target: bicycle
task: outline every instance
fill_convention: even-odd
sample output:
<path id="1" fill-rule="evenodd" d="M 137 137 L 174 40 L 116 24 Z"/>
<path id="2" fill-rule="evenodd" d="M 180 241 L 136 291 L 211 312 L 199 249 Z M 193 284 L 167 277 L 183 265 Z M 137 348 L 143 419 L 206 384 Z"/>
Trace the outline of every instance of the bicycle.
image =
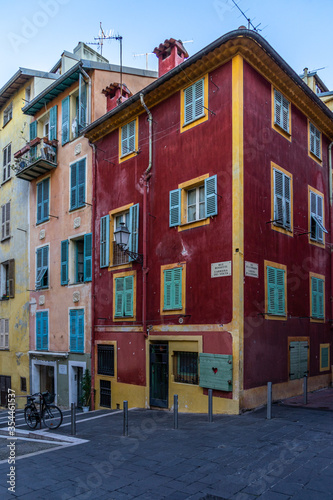
<path id="1" fill-rule="evenodd" d="M 50 429 L 57 429 L 61 424 L 63 420 L 63 415 L 60 409 L 56 405 L 52 404 L 54 401 L 54 395 L 46 391 L 47 392 L 40 393 L 40 392 L 27 397 L 27 403 L 25 406 L 24 415 L 25 421 L 29 428 L 34 429 L 36 428 L 38 424 L 42 419 L 46 427 Z M 39 404 L 40 408 L 41 409 L 37 408 L 36 403 Z M 35 401 L 39 397 L 39 402 Z"/>

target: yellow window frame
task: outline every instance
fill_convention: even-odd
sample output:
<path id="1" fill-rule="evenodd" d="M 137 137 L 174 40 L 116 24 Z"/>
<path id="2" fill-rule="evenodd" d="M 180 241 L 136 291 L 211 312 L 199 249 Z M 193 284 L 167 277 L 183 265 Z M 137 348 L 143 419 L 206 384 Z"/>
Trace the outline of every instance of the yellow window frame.
<path id="1" fill-rule="evenodd" d="M 185 182 L 178 185 L 178 189 L 181 189 L 181 221 L 178 227 L 178 232 L 210 224 L 210 217 L 209 217 L 192 222 L 187 222 L 187 192 L 190 190 L 205 184 L 204 183 L 205 179 L 209 178 L 209 174 L 205 174 L 203 175 Z"/>
<path id="2" fill-rule="evenodd" d="M 271 86 L 271 125 L 273 129 L 285 138 L 290 142 L 292 141 L 291 132 L 292 134 L 291 121 L 291 102 L 284 95 L 280 90 L 275 87 Z M 282 127 L 275 123 L 274 119 L 275 113 L 275 97 L 274 92 L 275 90 L 281 94 L 288 101 L 289 105 L 289 132 L 285 131 Z"/>
<path id="3" fill-rule="evenodd" d="M 161 266 L 160 295 L 160 315 L 185 315 L 186 305 L 185 307 L 186 301 L 186 265 L 185 261 L 180 263 L 175 263 Z M 176 268 L 182 268 L 182 309 L 172 310 L 164 310 L 164 271 L 170 269 L 174 269 Z"/>
<path id="4" fill-rule="evenodd" d="M 139 121 L 138 117 L 135 118 L 130 120 L 125 123 L 120 127 L 119 128 L 119 163 L 121 163 L 131 158 L 135 157 L 138 153 L 138 147 L 139 127 Z M 121 145 L 122 139 L 121 141 L 122 133 L 122 128 L 127 125 L 134 121 L 135 123 L 135 151 L 122 155 L 121 152 Z"/>
<path id="5" fill-rule="evenodd" d="M 181 95 L 180 104 L 181 108 L 180 109 L 180 131 L 181 133 L 186 131 L 208 120 L 209 116 L 208 113 L 208 74 L 206 74 L 189 85 L 188 85 L 180 91 L 180 97 Z M 185 94 L 185 90 L 193 85 L 203 79 L 204 81 L 204 116 L 200 117 L 185 125 L 185 100 L 184 98 Z"/>

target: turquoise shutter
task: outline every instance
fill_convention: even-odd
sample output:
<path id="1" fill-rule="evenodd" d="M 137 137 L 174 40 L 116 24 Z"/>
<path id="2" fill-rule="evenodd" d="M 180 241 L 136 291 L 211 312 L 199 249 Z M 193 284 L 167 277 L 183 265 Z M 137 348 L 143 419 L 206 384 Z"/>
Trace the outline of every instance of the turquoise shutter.
<path id="1" fill-rule="evenodd" d="M 63 240 L 61 243 L 61 285 L 67 285 L 68 283 L 68 248 L 69 244 L 68 240 Z"/>
<path id="2" fill-rule="evenodd" d="M 132 152 L 135 151 L 135 120 L 128 124 L 128 152 Z"/>
<path id="3" fill-rule="evenodd" d="M 86 116 L 86 85 L 83 78 L 82 74 L 80 74 L 79 77 L 79 100 L 78 104 L 79 108 L 78 113 L 78 126 L 79 132 L 85 127 L 87 123 Z"/>
<path id="4" fill-rule="evenodd" d="M 290 228 L 291 226 L 291 178 L 284 174 L 283 176 L 284 182 L 284 221 L 286 228 Z"/>
<path id="5" fill-rule="evenodd" d="M 57 138 L 57 105 L 50 109 L 49 129 L 49 139 L 52 140 L 56 140 Z"/>
<path id="6" fill-rule="evenodd" d="M 318 296 L 318 302 L 317 300 L 318 306 L 318 318 L 320 319 L 324 319 L 324 280 L 320 279 L 318 279 L 318 292 L 317 290 Z"/>
<path id="7" fill-rule="evenodd" d="M 37 137 L 37 122 L 36 120 L 32 122 L 31 121 L 29 129 L 30 137 L 30 141 L 31 141 Z"/>
<path id="8" fill-rule="evenodd" d="M 116 287 L 115 294 L 115 317 L 122 317 L 124 314 L 123 300 L 124 296 L 124 278 L 116 278 L 115 281 L 115 289 Z"/>
<path id="9" fill-rule="evenodd" d="M 173 274 L 172 269 L 168 269 L 170 270 L 164 270 L 164 310 L 172 309 L 172 296 L 173 278 Z"/>
<path id="10" fill-rule="evenodd" d="M 42 322 L 41 313 L 36 313 L 36 348 L 37 350 L 41 350 L 42 348 Z"/>
<path id="11" fill-rule="evenodd" d="M 66 97 L 66 98 L 62 100 L 62 145 L 63 145 L 69 142 L 69 136 L 70 130 L 69 126 L 70 116 L 70 111 L 69 104 L 70 106 L 69 96 Z"/>
<path id="12" fill-rule="evenodd" d="M 190 123 L 194 118 L 194 90 L 193 85 L 184 90 L 184 124 Z"/>
<path id="13" fill-rule="evenodd" d="M 128 126 L 126 125 L 121 128 L 121 156 L 128 154 Z"/>
<path id="14" fill-rule="evenodd" d="M 92 279 L 92 233 L 89 233 L 84 235 L 84 281 L 91 281 Z"/>
<path id="15" fill-rule="evenodd" d="M 48 313 L 49 312 L 45 311 L 41 313 L 42 319 L 42 348 L 43 350 L 47 350 L 48 348 Z"/>
<path id="16" fill-rule="evenodd" d="M 43 218 L 43 214 L 42 216 L 43 210 L 43 182 L 37 184 L 37 224 L 41 222 L 42 222 Z"/>
<path id="17" fill-rule="evenodd" d="M 42 208 L 42 218 L 44 221 L 49 219 L 49 183 L 50 179 L 48 178 L 42 182 L 43 186 Z"/>
<path id="18" fill-rule="evenodd" d="M 329 370 L 329 347 L 321 347 L 321 364 L 320 366 L 321 370 Z"/>
<path id="19" fill-rule="evenodd" d="M 76 351 L 76 335 L 77 321 L 76 310 L 70 310 L 70 351 Z"/>
<path id="20" fill-rule="evenodd" d="M 315 129 L 315 155 L 319 158 L 321 158 L 321 150 L 320 143 L 321 137 L 320 133 L 318 129 Z"/>
<path id="21" fill-rule="evenodd" d="M 84 159 L 79 162 L 78 161 L 77 176 L 77 206 L 80 207 L 85 205 L 85 187 L 86 189 L 85 182 L 85 159 Z"/>
<path id="22" fill-rule="evenodd" d="M 282 269 L 276 269 L 276 306 L 275 311 L 276 309 L 276 314 L 280 315 L 284 315 L 285 313 L 285 271 Z"/>
<path id="23" fill-rule="evenodd" d="M 281 93 L 276 90 L 274 90 L 274 123 L 282 127 L 281 117 L 282 111 L 282 97 Z"/>
<path id="24" fill-rule="evenodd" d="M 169 226 L 172 227 L 180 225 L 181 221 L 181 189 L 178 189 L 170 191 L 169 196 L 170 203 L 169 214 Z"/>
<path id="25" fill-rule="evenodd" d="M 109 237 L 110 221 L 110 217 L 111 216 L 107 215 L 105 216 L 100 218 L 100 266 L 101 268 L 108 267 L 109 265 Z"/>
<path id="26" fill-rule="evenodd" d="M 217 215 L 218 211 L 217 202 L 217 175 L 205 179 L 205 217 L 209 217 Z"/>
<path id="27" fill-rule="evenodd" d="M 77 328 L 76 333 L 76 351 L 79 352 L 84 352 L 84 309 L 80 309 L 76 311 L 77 315 L 77 319 L 76 328 Z"/>
<path id="28" fill-rule="evenodd" d="M 324 280 L 313 277 L 311 277 L 311 285 L 312 305 L 312 309 L 311 314 L 312 318 L 324 319 Z"/>
<path id="29" fill-rule="evenodd" d="M 128 246 L 129 250 L 133 252 L 138 253 L 138 248 L 139 226 L 139 204 L 130 207 L 129 214 L 129 226 L 130 234 Z M 131 261 L 133 260 L 130 256 L 129 259 Z"/>
<path id="30" fill-rule="evenodd" d="M 300 342 L 290 342 L 289 349 L 290 357 L 289 355 L 290 361 L 289 376 L 291 380 L 297 379 L 300 378 L 299 365 L 299 346 Z"/>
<path id="31" fill-rule="evenodd" d="M 277 224 L 284 225 L 284 206 L 283 185 L 283 172 L 274 169 L 274 220 Z"/>
<path id="32" fill-rule="evenodd" d="M 134 283 L 133 276 L 126 276 L 124 279 L 124 302 L 123 300 L 124 306 L 124 315 L 127 317 L 132 317 L 133 315 L 133 306 L 134 294 L 133 285 Z"/>
<path id="33" fill-rule="evenodd" d="M 77 208 L 77 175 L 78 163 L 76 163 L 71 166 L 71 183 L 70 202 L 70 208 L 72 209 Z"/>
<path id="34" fill-rule="evenodd" d="M 182 268 L 177 268 L 173 269 L 173 308 L 176 309 L 182 309 Z"/>
<path id="35" fill-rule="evenodd" d="M 203 115 L 204 115 L 204 79 L 200 80 L 194 84 L 194 118 L 198 118 Z"/>
<path id="36" fill-rule="evenodd" d="M 275 288 L 276 282 L 276 269 L 272 267 L 268 266 L 267 267 L 267 280 L 268 296 L 267 313 L 270 314 L 276 314 Z"/>

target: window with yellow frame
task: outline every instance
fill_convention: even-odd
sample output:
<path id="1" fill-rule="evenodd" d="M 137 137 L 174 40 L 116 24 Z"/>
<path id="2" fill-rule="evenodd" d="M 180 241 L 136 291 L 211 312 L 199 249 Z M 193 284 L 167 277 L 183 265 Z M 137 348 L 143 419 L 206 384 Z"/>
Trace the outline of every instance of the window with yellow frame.
<path id="1" fill-rule="evenodd" d="M 183 132 L 207 120 L 208 120 L 208 75 L 206 75 L 181 91 L 181 124 L 180 131 Z"/>
<path id="2" fill-rule="evenodd" d="M 272 126 L 275 130 L 286 138 L 291 142 L 291 104 L 280 91 L 272 87 Z"/>
<path id="3" fill-rule="evenodd" d="M 272 229 L 279 231 L 292 236 L 293 230 L 293 175 L 272 162 L 271 165 L 271 211 Z"/>
<path id="4" fill-rule="evenodd" d="M 137 154 L 138 150 L 138 117 L 120 127 L 119 132 L 119 163 L 133 157 Z"/>
<path id="5" fill-rule="evenodd" d="M 287 267 L 284 265 L 264 260 L 265 272 L 265 319 L 287 320 Z"/>
<path id="6" fill-rule="evenodd" d="M 113 274 L 113 321 L 136 321 L 136 271 L 128 271 L 126 272 Z"/>
<path id="7" fill-rule="evenodd" d="M 185 314 L 186 290 L 186 263 L 179 263 L 177 264 L 172 264 L 161 266 L 161 291 L 160 295 L 161 299 L 160 304 L 160 315 L 181 314 Z"/>

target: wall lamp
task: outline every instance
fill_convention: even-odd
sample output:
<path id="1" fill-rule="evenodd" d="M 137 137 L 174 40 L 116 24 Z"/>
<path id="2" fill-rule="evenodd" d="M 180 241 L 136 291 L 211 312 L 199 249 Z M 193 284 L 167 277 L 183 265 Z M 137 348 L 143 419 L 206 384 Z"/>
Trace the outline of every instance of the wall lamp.
<path id="1" fill-rule="evenodd" d="M 143 265 L 143 255 L 132 251 L 128 249 L 129 238 L 130 236 L 130 232 L 126 226 L 125 222 L 120 222 L 119 226 L 114 232 L 115 241 L 120 250 L 131 258 L 131 260 L 135 261 L 142 265 Z"/>

